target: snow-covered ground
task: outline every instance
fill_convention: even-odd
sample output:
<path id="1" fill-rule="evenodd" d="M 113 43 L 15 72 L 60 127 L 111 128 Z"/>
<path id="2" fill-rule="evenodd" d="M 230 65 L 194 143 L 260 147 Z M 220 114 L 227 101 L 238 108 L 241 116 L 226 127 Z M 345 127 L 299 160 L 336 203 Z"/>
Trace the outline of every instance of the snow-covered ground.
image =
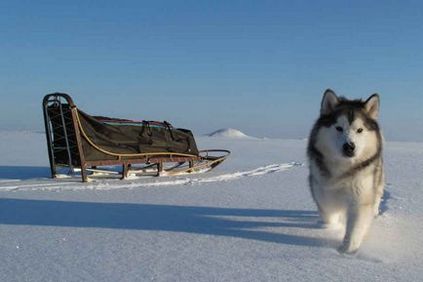
<path id="1" fill-rule="evenodd" d="M 335 249 L 342 239 L 339 232 L 319 228 L 317 224 L 318 216 L 308 191 L 305 158 L 306 141 L 223 137 L 217 138 L 197 137 L 199 148 L 224 148 L 232 151 L 230 158 L 213 171 L 206 174 L 186 176 L 120 180 L 101 180 L 84 184 L 78 179 L 65 178 L 50 180 L 44 135 L 36 132 L 0 132 L 0 281 L 254 281 L 421 281 L 423 274 L 423 186 L 423 143 L 386 143 L 385 159 L 388 183 L 382 208 L 383 213 L 373 224 L 370 234 L 358 254 L 351 256 L 339 255 Z"/>

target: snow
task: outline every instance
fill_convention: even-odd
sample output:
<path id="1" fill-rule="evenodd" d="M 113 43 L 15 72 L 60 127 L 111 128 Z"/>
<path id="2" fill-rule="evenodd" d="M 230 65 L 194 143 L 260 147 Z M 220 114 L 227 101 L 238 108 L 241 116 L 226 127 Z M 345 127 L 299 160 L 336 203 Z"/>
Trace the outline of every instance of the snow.
<path id="1" fill-rule="evenodd" d="M 234 138 L 252 138 L 239 130 L 231 128 L 223 128 L 225 129 L 220 129 L 213 132 L 209 134 L 206 135 L 210 137 L 215 137 Z"/>
<path id="2" fill-rule="evenodd" d="M 199 148 L 224 148 L 233 151 L 228 160 L 211 172 L 178 177 L 140 178 L 125 180 L 103 179 L 85 184 L 74 178 L 50 179 L 44 134 L 35 132 L 0 132 L 0 253 L 0 281 L 259 281 L 420 281 L 423 274 L 423 239 L 420 233 L 423 228 L 423 195 L 422 191 L 423 143 L 387 142 L 385 153 L 385 163 L 388 183 L 381 209 L 383 214 L 374 221 L 368 237 L 358 254 L 351 256 L 339 255 L 335 249 L 341 241 L 340 231 L 321 229 L 317 223 L 318 216 L 308 190 L 305 157 L 306 140 L 197 137 Z"/>

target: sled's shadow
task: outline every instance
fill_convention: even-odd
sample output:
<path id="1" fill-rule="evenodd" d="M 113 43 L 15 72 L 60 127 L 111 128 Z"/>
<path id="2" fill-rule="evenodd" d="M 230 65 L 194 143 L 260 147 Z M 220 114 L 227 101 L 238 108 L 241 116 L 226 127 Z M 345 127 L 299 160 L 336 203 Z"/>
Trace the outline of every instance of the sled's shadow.
<path id="1" fill-rule="evenodd" d="M 48 167 L 25 166 L 0 166 L 0 180 L 5 179 L 9 180 L 16 179 L 24 180 L 33 179 L 46 178 L 50 177 L 50 168 Z"/>
<path id="2" fill-rule="evenodd" d="M 15 225 L 55 226 L 62 227 L 123 229 L 177 232 L 225 236 L 294 245 L 322 247 L 335 244 L 327 239 L 308 237 L 306 236 L 285 234 L 289 228 L 309 229 L 318 228 L 317 222 L 318 218 L 317 213 L 312 211 L 290 210 L 245 209 L 225 208 L 144 204 L 110 203 L 53 201 L 45 200 L 0 199 L 0 224 Z M 265 230 L 269 227 L 273 230 Z"/>

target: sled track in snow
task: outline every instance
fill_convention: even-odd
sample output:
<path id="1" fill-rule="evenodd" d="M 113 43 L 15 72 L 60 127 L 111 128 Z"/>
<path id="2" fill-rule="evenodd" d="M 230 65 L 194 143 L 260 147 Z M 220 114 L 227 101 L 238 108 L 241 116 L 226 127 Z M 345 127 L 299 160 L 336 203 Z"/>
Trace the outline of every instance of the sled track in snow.
<path id="1" fill-rule="evenodd" d="M 168 177 L 159 178 L 153 177 L 149 178 L 143 177 L 138 178 L 134 177 L 124 181 L 113 179 L 106 180 L 102 179 L 87 183 L 81 183 L 79 178 L 46 179 L 20 180 L 0 181 L 0 191 L 22 191 L 35 190 L 46 191 L 69 190 L 102 190 L 125 189 L 130 189 L 148 187 L 168 186 L 187 185 L 193 185 L 205 183 L 222 182 L 235 181 L 243 178 L 261 176 L 273 173 L 281 172 L 304 165 L 295 161 L 290 163 L 273 164 L 260 167 L 251 170 L 228 173 L 224 173 L 219 175 L 201 176 L 181 176 L 172 178 Z"/>

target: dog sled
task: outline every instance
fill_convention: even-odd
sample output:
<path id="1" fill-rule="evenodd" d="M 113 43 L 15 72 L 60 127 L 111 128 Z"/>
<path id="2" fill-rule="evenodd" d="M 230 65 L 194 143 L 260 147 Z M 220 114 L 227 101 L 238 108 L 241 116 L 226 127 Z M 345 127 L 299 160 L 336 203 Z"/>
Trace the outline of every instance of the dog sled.
<path id="1" fill-rule="evenodd" d="M 53 178 L 58 177 L 58 170 L 67 170 L 68 175 L 80 173 L 83 183 L 94 178 L 115 175 L 123 179 L 131 175 L 141 176 L 145 175 L 153 176 L 167 175 L 171 176 L 190 173 L 207 172 L 220 164 L 229 156 L 230 151 L 221 149 L 205 150 L 198 150 L 192 131 L 186 129 L 174 128 L 169 122 L 143 121 L 137 121 L 99 116 L 92 116 L 78 109 L 69 95 L 62 93 L 53 93 L 45 96 L 43 100 L 43 111 L 51 174 Z M 120 171 L 115 169 L 118 166 L 122 167 Z"/>

